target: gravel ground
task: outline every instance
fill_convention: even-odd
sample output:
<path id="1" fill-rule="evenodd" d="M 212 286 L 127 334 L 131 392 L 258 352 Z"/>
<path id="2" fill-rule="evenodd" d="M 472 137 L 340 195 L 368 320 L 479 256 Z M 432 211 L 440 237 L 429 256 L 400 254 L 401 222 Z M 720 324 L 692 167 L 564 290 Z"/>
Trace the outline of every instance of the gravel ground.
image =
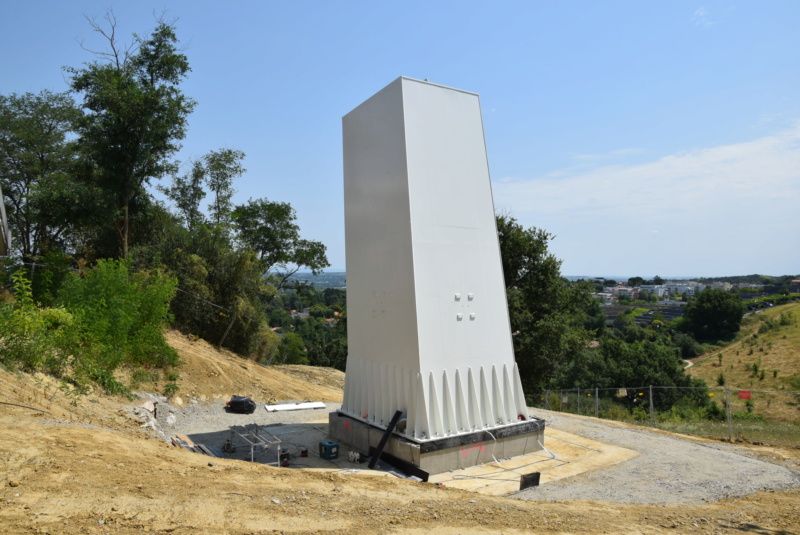
<path id="1" fill-rule="evenodd" d="M 227 411 L 224 400 L 200 402 L 194 398 L 182 407 L 169 404 L 163 396 L 141 393 L 142 402 L 129 408 L 143 423 L 143 427 L 148 427 L 154 436 L 166 442 L 177 435 L 186 435 L 196 444 L 203 444 L 211 448 L 217 455 L 244 460 L 249 460 L 252 454 L 255 461 L 269 463 L 278 462 L 276 447 L 254 448 L 255 455 L 241 438 L 234 437 L 235 453 L 229 450 L 223 451 L 225 443 L 232 438 L 230 431 L 233 426 L 244 432 L 251 430 L 253 423 L 262 428 L 264 439 L 280 438 L 284 448 L 298 454 L 301 444 L 293 444 L 293 440 L 305 440 L 304 446 L 313 451 L 313 447 L 324 438 L 329 413 L 341 407 L 341 402 L 326 402 L 326 408 L 318 409 L 272 412 L 266 411 L 264 402 L 257 402 L 256 410 L 251 414 L 241 414 Z M 149 400 L 155 405 L 155 416 L 142 404 Z M 282 400 L 281 404 L 299 403 L 306 400 Z M 328 463 L 334 468 L 341 468 L 339 461 Z M 299 429 L 294 424 L 309 424 Z"/>
<path id="2" fill-rule="evenodd" d="M 193 435 L 228 430 L 230 426 L 242 426 L 255 423 L 260 426 L 265 426 L 277 424 L 287 424 L 304 423 L 317 420 L 323 420 L 327 423 L 328 414 L 340 407 L 342 403 L 332 402 L 326 402 L 326 409 L 299 410 L 275 412 L 267 412 L 263 402 L 258 403 L 255 412 L 251 414 L 244 414 L 230 413 L 226 411 L 224 401 L 218 400 L 214 402 L 202 403 L 190 403 L 184 408 L 171 407 L 176 417 L 174 426 L 168 429 L 171 434 Z M 279 402 L 283 404 L 298 403 L 306 400 L 290 400 Z"/>
<path id="3" fill-rule="evenodd" d="M 654 504 L 711 502 L 726 498 L 742 496 L 761 490 L 782 489 L 800 486 L 800 472 L 765 460 L 754 458 L 751 450 L 727 444 L 696 442 L 636 428 L 619 427 L 605 424 L 601 421 L 537 409 L 533 411 L 535 415 L 546 419 L 548 427 L 637 451 L 641 455 L 620 464 L 528 489 L 515 494 L 516 498 L 532 500 L 597 500 L 627 503 Z M 180 434 L 191 437 L 196 443 L 221 444 L 228 435 L 230 426 L 290 424 L 327 420 L 328 413 L 338 408 L 340 403 L 328 402 L 326 409 L 289 411 L 268 413 L 261 402 L 253 414 L 237 414 L 227 412 L 223 401 L 201 403 L 192 402 L 183 407 L 168 406 L 163 399 L 157 405 L 157 420 L 154 430 L 164 439 Z M 144 422 L 148 417 L 141 409 L 136 409 Z M 292 404 L 301 400 L 281 401 Z"/>
<path id="4" fill-rule="evenodd" d="M 647 504 L 686 503 L 717 500 L 745 495 L 761 490 L 782 489 L 800 486 L 800 472 L 763 460 L 752 458 L 753 451 L 727 444 L 700 443 L 649 431 L 608 425 L 596 420 L 571 416 L 555 412 L 535 410 L 534 414 L 547 420 L 548 427 L 641 452 L 639 456 L 614 466 L 522 491 L 514 496 L 522 499 L 545 500 L 571 500 L 578 499 Z"/>

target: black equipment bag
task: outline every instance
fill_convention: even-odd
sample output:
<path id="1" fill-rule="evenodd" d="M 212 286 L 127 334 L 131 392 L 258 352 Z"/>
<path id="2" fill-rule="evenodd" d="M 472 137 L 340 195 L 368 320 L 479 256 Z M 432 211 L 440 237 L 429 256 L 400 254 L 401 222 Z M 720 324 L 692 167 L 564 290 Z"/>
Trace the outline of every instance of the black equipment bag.
<path id="1" fill-rule="evenodd" d="M 246 397 L 239 396 L 233 395 L 227 403 L 228 408 L 232 412 L 247 414 L 250 414 L 254 412 L 256 408 L 256 404 L 250 398 Z"/>

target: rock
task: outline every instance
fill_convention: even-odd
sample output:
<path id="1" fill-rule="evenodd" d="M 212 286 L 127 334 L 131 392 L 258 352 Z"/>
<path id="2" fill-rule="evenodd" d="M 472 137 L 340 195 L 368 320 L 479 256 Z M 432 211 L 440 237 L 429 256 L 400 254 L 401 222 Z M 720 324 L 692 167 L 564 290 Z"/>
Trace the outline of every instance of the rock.
<path id="1" fill-rule="evenodd" d="M 20 482 L 16 480 L 10 480 L 9 479 L 8 484 L 10 487 L 18 487 L 20 484 Z"/>
<path id="2" fill-rule="evenodd" d="M 152 413 L 155 411 L 155 406 L 153 402 L 148 400 L 141 405 L 141 409 L 142 408 Z"/>

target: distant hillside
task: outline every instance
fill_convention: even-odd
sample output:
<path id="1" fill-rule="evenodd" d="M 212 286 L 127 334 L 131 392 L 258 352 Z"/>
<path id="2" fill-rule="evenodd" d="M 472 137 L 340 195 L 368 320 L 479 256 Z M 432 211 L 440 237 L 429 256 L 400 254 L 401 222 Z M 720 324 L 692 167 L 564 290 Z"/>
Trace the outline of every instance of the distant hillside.
<path id="1" fill-rule="evenodd" d="M 792 275 L 774 276 L 755 274 L 749 275 L 709 278 L 701 278 L 695 279 L 699 282 L 716 281 L 734 284 L 746 283 L 747 284 L 761 284 L 778 288 L 789 283 L 793 280 L 800 278 L 800 275 Z"/>
<path id="2" fill-rule="evenodd" d="M 774 287 L 775 291 L 783 285 L 794 279 L 800 279 L 800 275 L 771 276 L 754 274 L 749 275 L 722 277 L 662 277 L 664 281 L 694 280 L 707 283 L 713 281 L 728 282 L 733 284 L 740 283 L 763 284 Z M 315 275 L 309 272 L 299 272 L 292 276 L 291 280 L 306 282 L 312 284 L 316 289 L 335 288 L 346 288 L 346 272 L 325 272 L 319 275 Z M 597 277 L 584 275 L 579 276 L 570 275 L 564 277 L 570 281 L 587 280 Z M 624 276 L 607 276 L 603 278 L 618 281 L 626 281 L 630 277 Z"/>
<path id="3" fill-rule="evenodd" d="M 309 272 L 298 272 L 291 277 L 289 280 L 309 283 L 317 289 L 336 288 L 346 288 L 346 272 L 324 272 L 318 275 L 315 275 Z"/>

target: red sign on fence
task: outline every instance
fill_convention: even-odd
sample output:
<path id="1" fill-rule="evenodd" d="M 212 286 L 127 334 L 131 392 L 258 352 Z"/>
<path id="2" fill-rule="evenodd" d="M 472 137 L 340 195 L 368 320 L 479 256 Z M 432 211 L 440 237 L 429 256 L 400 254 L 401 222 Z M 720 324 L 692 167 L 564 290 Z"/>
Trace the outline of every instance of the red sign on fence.
<path id="1" fill-rule="evenodd" d="M 751 391 L 739 391 L 738 394 L 738 398 L 741 399 L 751 399 Z"/>

